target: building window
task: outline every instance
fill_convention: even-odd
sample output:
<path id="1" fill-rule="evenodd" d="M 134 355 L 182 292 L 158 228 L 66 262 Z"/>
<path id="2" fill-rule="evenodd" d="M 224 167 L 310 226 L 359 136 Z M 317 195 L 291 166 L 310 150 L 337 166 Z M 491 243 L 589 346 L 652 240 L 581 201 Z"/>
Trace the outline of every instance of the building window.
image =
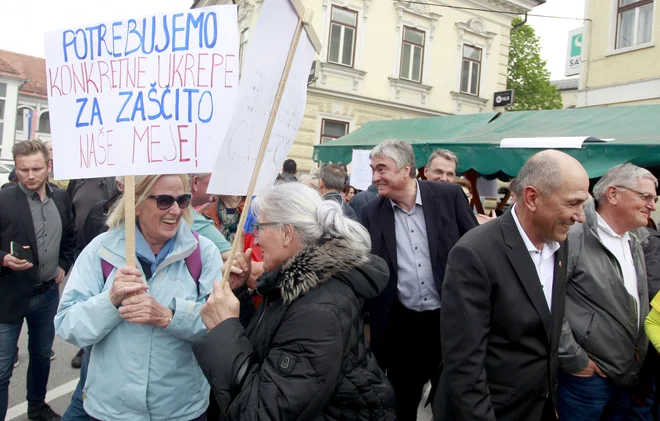
<path id="1" fill-rule="evenodd" d="M 7 84 L 3 83 L 0 83 L 0 145 L 2 145 L 3 137 L 4 123 L 5 105 L 7 88 Z"/>
<path id="2" fill-rule="evenodd" d="M 24 129 L 24 116 L 23 116 L 25 108 L 18 108 L 17 110 L 15 128 L 16 131 L 23 131 Z"/>
<path id="3" fill-rule="evenodd" d="M 38 132 L 50 134 L 51 130 L 50 129 L 50 125 L 49 112 L 45 112 L 40 115 L 39 119 L 38 128 Z"/>
<path id="4" fill-rule="evenodd" d="M 651 42 L 653 19 L 653 0 L 617 0 L 617 20 L 616 49 L 624 48 L 640 44 Z"/>
<path id="5" fill-rule="evenodd" d="M 344 8 L 336 6 L 332 6 L 330 29 L 330 34 L 328 58 L 328 62 L 353 67 L 355 49 L 357 25 L 357 12 Z"/>
<path id="6" fill-rule="evenodd" d="M 324 119 L 322 120 L 320 142 L 322 144 L 336 139 L 346 135 L 349 129 L 349 123 L 335 120 Z"/>
<path id="7" fill-rule="evenodd" d="M 249 28 L 247 28 L 242 31 L 240 35 L 239 54 L 239 78 L 241 75 L 244 62 L 244 58 L 245 50 L 247 45 L 249 33 Z"/>
<path id="8" fill-rule="evenodd" d="M 460 92 L 477 96 L 479 95 L 480 77 L 481 66 L 482 50 L 473 46 L 465 45 L 463 47 L 463 54 L 461 76 L 461 81 Z"/>
<path id="9" fill-rule="evenodd" d="M 402 47 L 400 73 L 400 78 L 421 83 L 422 77 L 423 60 L 424 52 L 425 32 L 404 26 L 402 42 Z"/>

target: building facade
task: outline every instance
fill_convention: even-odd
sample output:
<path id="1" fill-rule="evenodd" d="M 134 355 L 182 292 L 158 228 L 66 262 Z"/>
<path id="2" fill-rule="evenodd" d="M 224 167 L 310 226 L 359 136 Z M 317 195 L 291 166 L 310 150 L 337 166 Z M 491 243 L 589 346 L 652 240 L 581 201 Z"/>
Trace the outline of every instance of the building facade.
<path id="1" fill-rule="evenodd" d="M 530 11 L 544 0 L 419 0 L 415 2 L 389 0 L 303 0 L 304 5 L 314 12 L 313 25 L 323 45 L 322 51 L 316 57 L 314 79 L 308 86 L 305 116 L 289 155 L 297 161 L 300 170 L 309 171 L 317 165 L 312 161 L 313 146 L 342 136 L 373 120 L 396 119 L 493 111 L 492 93 L 506 89 L 511 22 L 515 16 Z M 237 0 L 241 56 L 249 46 L 249 33 L 256 23 L 263 0 Z M 192 7 L 227 3 L 231 0 L 197 0 Z M 469 9 L 484 9 L 510 13 L 494 13 Z"/>
<path id="2" fill-rule="evenodd" d="M 0 159 L 12 159 L 11 151 L 14 142 L 36 138 L 46 141 L 50 139 L 50 122 L 46 86 L 45 60 L 41 58 L 0 50 Z"/>
<path id="3" fill-rule="evenodd" d="M 660 33 L 658 29 L 659 20 L 656 0 L 586 0 L 585 9 L 585 22 L 580 80 L 580 88 L 577 93 L 577 107 L 656 104 L 660 103 L 660 44 Z"/>

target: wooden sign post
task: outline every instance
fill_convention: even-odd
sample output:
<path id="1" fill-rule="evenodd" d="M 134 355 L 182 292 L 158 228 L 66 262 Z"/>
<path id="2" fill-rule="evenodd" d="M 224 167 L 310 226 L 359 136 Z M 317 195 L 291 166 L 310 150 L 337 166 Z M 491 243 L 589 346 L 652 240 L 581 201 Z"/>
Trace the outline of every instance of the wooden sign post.
<path id="1" fill-rule="evenodd" d="M 125 217 L 124 221 L 125 229 L 126 253 L 126 266 L 132 268 L 137 264 L 135 238 L 136 234 L 135 229 L 135 176 L 126 176 L 124 180 L 124 195 Z"/>

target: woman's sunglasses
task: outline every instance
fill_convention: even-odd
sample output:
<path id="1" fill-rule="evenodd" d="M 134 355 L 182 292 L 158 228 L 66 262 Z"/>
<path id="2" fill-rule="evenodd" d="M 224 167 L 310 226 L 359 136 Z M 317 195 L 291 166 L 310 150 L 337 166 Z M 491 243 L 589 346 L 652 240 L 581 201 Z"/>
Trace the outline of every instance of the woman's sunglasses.
<path id="1" fill-rule="evenodd" d="M 191 200 L 191 194 L 184 194 L 177 197 L 174 197 L 170 195 L 151 195 L 147 196 L 148 199 L 152 199 L 156 200 L 157 207 L 161 210 L 169 210 L 176 201 L 180 209 L 184 209 L 190 204 Z"/>

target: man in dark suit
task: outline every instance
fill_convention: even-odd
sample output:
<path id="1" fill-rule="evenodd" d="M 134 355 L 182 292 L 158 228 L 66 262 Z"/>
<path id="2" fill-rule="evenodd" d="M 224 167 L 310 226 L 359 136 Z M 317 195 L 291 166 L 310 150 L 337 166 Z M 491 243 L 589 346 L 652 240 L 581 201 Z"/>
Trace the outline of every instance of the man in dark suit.
<path id="1" fill-rule="evenodd" d="M 76 243 L 76 235 L 72 207 L 66 192 L 48 185 L 48 176 L 51 164 L 48 149 L 39 141 L 25 141 L 14 144 L 13 152 L 19 184 L 0 191 L 0 257 L 2 264 L 0 272 L 0 419 L 4 419 L 8 402 L 8 387 L 16 352 L 16 347 L 24 319 L 27 320 L 29 339 L 29 361 L 27 385 L 28 418 L 32 420 L 57 421 L 61 418 L 45 403 L 45 399 L 50 368 L 50 356 L 55 333 L 53 321 L 59 301 L 59 285 L 72 264 Z M 12 240 L 30 252 L 31 260 L 17 258 L 10 253 Z"/>
<path id="2" fill-rule="evenodd" d="M 564 242 L 571 224 L 584 221 L 584 204 L 588 198 L 589 178 L 579 162 L 562 152 L 550 150 L 538 153 L 526 162 L 516 179 L 516 203 L 510 212 L 473 230 L 461 239 L 449 255 L 442 292 L 442 318 L 441 325 L 443 364 L 439 383 L 433 398 L 433 413 L 436 420 L 534 421 L 556 419 L 558 347 L 563 322 L 566 281 L 566 246 Z"/>
<path id="3" fill-rule="evenodd" d="M 390 271 L 389 284 L 383 293 L 367 305 L 371 323 L 371 347 L 381 367 L 385 370 L 397 396 L 397 418 L 401 421 L 415 420 L 424 385 L 434 376 L 441 361 L 440 338 L 440 292 L 448 253 L 461 236 L 478 224 L 460 187 L 454 184 L 417 181 L 415 159 L 412 147 L 403 141 L 388 140 L 375 147 L 370 155 L 373 178 L 380 197 L 367 204 L 362 212 L 361 221 L 371 234 L 372 252 L 386 260 Z"/>

